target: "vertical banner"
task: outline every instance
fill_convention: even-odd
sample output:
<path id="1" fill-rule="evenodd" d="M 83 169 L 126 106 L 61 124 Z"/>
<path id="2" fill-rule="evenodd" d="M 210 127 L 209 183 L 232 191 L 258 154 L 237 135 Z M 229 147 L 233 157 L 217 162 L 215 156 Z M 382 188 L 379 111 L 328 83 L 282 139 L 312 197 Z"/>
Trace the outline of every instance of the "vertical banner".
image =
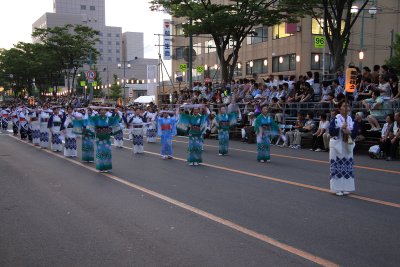
<path id="1" fill-rule="evenodd" d="M 349 68 L 346 70 L 345 83 L 345 91 L 348 93 L 352 93 L 355 91 L 356 87 L 357 77 L 358 73 L 356 69 L 354 68 Z"/>
<path id="2" fill-rule="evenodd" d="M 171 58 L 171 20 L 167 19 L 164 19 L 163 22 L 163 27 L 164 41 L 163 48 L 164 46 L 163 52 L 164 50 L 163 56 L 164 60 L 170 60 Z"/>

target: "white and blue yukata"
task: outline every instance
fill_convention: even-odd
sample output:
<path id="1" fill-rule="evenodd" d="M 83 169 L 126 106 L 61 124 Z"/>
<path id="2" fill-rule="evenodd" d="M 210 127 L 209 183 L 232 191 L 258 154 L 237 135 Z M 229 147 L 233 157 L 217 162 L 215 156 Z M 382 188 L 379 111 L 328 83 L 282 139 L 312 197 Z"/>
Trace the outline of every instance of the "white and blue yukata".
<path id="1" fill-rule="evenodd" d="M 145 118 L 144 118 L 135 114 L 132 114 L 127 117 L 126 125 L 129 127 L 130 134 L 131 133 L 133 141 L 133 145 L 132 150 L 134 154 L 140 154 L 144 153 L 144 151 L 143 144 L 144 146 L 143 137 L 143 128 L 146 124 L 145 123 Z"/>
<path id="2" fill-rule="evenodd" d="M 20 137 L 21 139 L 26 140 L 28 136 L 29 125 L 28 120 L 28 112 L 25 110 L 21 110 L 18 114 L 19 127 Z"/>
<path id="3" fill-rule="evenodd" d="M 48 148 L 49 144 L 50 132 L 48 128 L 48 123 L 50 116 L 50 110 L 44 110 L 39 114 L 40 130 L 40 147 L 43 148 Z"/>
<path id="4" fill-rule="evenodd" d="M 113 113 L 113 116 L 115 116 L 118 114 L 119 117 L 116 124 L 114 126 L 115 129 L 113 130 L 114 134 L 114 145 L 118 148 L 122 148 L 123 146 L 123 131 L 125 127 L 124 125 L 123 116 L 122 112 L 118 111 L 118 113 Z"/>
<path id="5" fill-rule="evenodd" d="M 5 131 L 8 129 L 9 117 L 9 110 L 7 109 L 3 109 L 5 110 L 2 110 L 0 114 L 1 116 L 1 120 L 2 130 Z"/>
<path id="6" fill-rule="evenodd" d="M 31 111 L 33 112 L 29 113 L 30 125 L 31 134 L 32 138 L 32 143 L 37 146 L 40 144 L 40 123 L 38 117 L 38 115 L 36 111 Z"/>
<path id="7" fill-rule="evenodd" d="M 176 127 L 176 118 L 174 117 L 170 117 L 166 118 L 162 117 L 159 117 L 157 123 L 157 133 L 159 137 L 160 135 L 161 141 L 161 156 L 164 158 L 169 157 L 167 158 L 172 158 L 172 137 L 176 135 L 177 134 Z"/>
<path id="8" fill-rule="evenodd" d="M 329 153 L 330 165 L 330 190 L 335 193 L 339 193 L 355 191 L 355 185 L 353 167 L 354 163 L 353 158 L 353 151 L 355 146 L 354 142 L 348 142 L 341 128 L 347 120 L 347 130 L 351 132 L 351 137 L 354 139 L 357 133 L 356 125 L 349 115 L 346 119 L 339 113 L 335 118 L 330 121 L 329 132 L 331 137 L 329 145 L 330 149 Z"/>
<path id="9" fill-rule="evenodd" d="M 237 113 L 233 112 L 229 113 L 225 113 L 217 115 L 215 119 L 216 119 L 218 132 L 219 152 L 220 155 L 224 155 L 228 154 L 229 144 L 229 133 L 230 127 L 234 126 L 237 122 Z"/>
<path id="10" fill-rule="evenodd" d="M 77 136 L 74 131 L 74 122 L 75 118 L 74 118 L 73 114 L 67 114 L 64 119 L 63 125 L 63 129 L 65 133 L 65 135 L 64 156 L 69 157 L 76 157 L 77 155 Z"/>
<path id="11" fill-rule="evenodd" d="M 63 118 L 58 114 L 54 114 L 49 118 L 48 125 L 49 130 L 50 128 L 51 136 L 51 149 L 56 152 L 61 152 L 63 148 L 62 145 L 62 135 L 61 130 Z"/>
<path id="12" fill-rule="evenodd" d="M 146 137 L 147 143 L 154 143 L 156 142 L 157 128 L 156 121 L 157 123 L 157 114 L 155 113 L 146 111 L 143 116 L 145 121 L 148 123 L 146 128 Z"/>

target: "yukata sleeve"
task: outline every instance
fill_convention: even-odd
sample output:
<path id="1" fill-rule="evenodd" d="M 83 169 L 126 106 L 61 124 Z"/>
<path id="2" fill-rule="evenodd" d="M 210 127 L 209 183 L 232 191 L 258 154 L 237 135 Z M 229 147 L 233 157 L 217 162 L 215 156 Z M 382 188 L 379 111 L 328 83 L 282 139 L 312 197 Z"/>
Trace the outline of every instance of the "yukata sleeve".
<path id="1" fill-rule="evenodd" d="M 339 127 L 336 126 L 336 119 L 332 119 L 330 122 L 329 128 L 329 132 L 330 136 L 337 136 L 339 135 L 339 131 L 340 131 Z"/>
<path id="2" fill-rule="evenodd" d="M 238 114 L 237 112 L 232 112 L 228 114 L 228 116 L 230 124 L 231 127 L 236 125 L 238 121 L 237 122 Z"/>
<path id="3" fill-rule="evenodd" d="M 254 129 L 257 134 L 259 134 L 261 125 L 262 124 L 261 121 L 262 115 L 260 114 L 256 119 L 254 125 Z"/>
<path id="4" fill-rule="evenodd" d="M 273 119 L 270 126 L 270 134 L 272 137 L 277 136 L 280 134 L 279 130 L 279 126 Z"/>
<path id="5" fill-rule="evenodd" d="M 188 129 L 190 124 L 191 115 L 185 114 L 180 114 L 179 120 L 177 124 L 177 128 L 182 131 L 185 132 L 187 132 Z"/>
<path id="6" fill-rule="evenodd" d="M 48 121 L 47 128 L 51 129 L 53 124 L 53 116 L 51 116 Z"/>
<path id="7" fill-rule="evenodd" d="M 177 134 L 177 119 L 175 118 L 171 118 L 172 135 L 172 136 L 176 136 Z"/>
<path id="8" fill-rule="evenodd" d="M 162 135 L 161 124 L 161 122 L 162 118 L 158 118 L 157 129 L 157 135 L 160 136 Z"/>

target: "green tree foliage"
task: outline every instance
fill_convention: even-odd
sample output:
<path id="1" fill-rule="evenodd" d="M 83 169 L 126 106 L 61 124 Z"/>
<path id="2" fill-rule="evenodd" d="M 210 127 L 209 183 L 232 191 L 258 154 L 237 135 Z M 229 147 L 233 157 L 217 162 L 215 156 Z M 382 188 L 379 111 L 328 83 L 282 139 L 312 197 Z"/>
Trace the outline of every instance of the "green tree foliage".
<path id="1" fill-rule="evenodd" d="M 67 78 L 68 85 L 68 90 L 71 90 L 72 86 L 74 83 L 79 69 L 86 63 L 95 63 L 98 53 L 99 52 L 95 49 L 95 45 L 98 40 L 98 36 L 99 32 L 89 27 L 81 25 L 74 25 L 68 24 L 61 27 L 47 28 L 36 28 L 32 36 L 37 38 L 45 44 L 50 49 L 54 52 L 63 71 L 64 76 Z"/>
<path id="2" fill-rule="evenodd" d="M 113 77 L 113 83 L 110 88 L 110 93 L 109 98 L 113 100 L 117 100 L 118 98 L 122 96 L 122 89 L 120 85 L 118 83 L 118 78 L 116 74 L 114 74 Z"/>
<path id="3" fill-rule="evenodd" d="M 398 73 L 400 72 L 400 34 L 396 34 L 394 43 L 392 48 L 393 50 L 393 54 L 392 58 L 388 59 L 386 62 L 387 65 L 392 68 L 396 70 L 397 74 Z"/>
<path id="4" fill-rule="evenodd" d="M 374 1 L 368 0 L 306 0 L 308 1 L 300 0 L 287 0 L 286 4 L 303 10 L 303 12 L 308 12 L 319 22 L 321 27 L 324 29 L 324 33 L 331 55 L 332 63 L 331 68 L 331 72 L 335 72 L 340 69 L 344 69 L 345 61 L 351 37 L 351 30 L 358 19 L 363 15 L 363 11 L 367 5 L 372 3 Z M 351 12 L 353 6 L 357 6 L 359 8 L 353 13 Z"/>
<path id="5" fill-rule="evenodd" d="M 186 35 L 210 34 L 215 43 L 217 54 L 220 60 L 222 79 L 228 81 L 232 79 L 238 58 L 238 54 L 244 40 L 254 32 L 254 28 L 259 25 L 272 26 L 284 21 L 295 21 L 297 17 L 303 15 L 305 9 L 298 9 L 290 5 L 285 4 L 287 0 L 239 0 L 221 1 L 199 0 L 154 0 L 150 2 L 152 11 L 166 11 L 176 18 L 186 18 L 193 23 L 188 23 L 183 26 Z"/>

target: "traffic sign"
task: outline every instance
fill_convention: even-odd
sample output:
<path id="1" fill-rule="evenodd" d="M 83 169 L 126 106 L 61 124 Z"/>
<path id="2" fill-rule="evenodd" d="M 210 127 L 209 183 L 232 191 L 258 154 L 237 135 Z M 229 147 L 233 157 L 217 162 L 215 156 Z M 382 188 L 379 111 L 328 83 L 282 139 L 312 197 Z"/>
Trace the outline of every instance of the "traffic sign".
<path id="1" fill-rule="evenodd" d="M 201 74 L 202 73 L 204 72 L 204 66 L 201 65 L 197 67 L 197 72 Z"/>
<path id="2" fill-rule="evenodd" d="M 179 66 L 179 70 L 182 72 L 186 72 L 187 70 L 187 64 L 180 64 Z"/>
<path id="3" fill-rule="evenodd" d="M 356 87 L 357 78 L 358 74 L 356 69 L 354 68 L 349 68 L 346 70 L 345 91 L 349 93 L 353 93 L 355 91 Z"/>
<path id="4" fill-rule="evenodd" d="M 83 86 L 81 87 L 86 86 L 86 82 L 84 81 L 80 81 L 80 86 Z"/>
<path id="5" fill-rule="evenodd" d="M 96 77 L 96 72 L 92 70 L 90 70 L 86 72 L 86 78 L 87 78 L 89 82 L 93 82 Z"/>
<path id="6" fill-rule="evenodd" d="M 314 36 L 314 44 L 315 48 L 324 48 L 325 46 L 325 37 L 323 36 Z"/>

